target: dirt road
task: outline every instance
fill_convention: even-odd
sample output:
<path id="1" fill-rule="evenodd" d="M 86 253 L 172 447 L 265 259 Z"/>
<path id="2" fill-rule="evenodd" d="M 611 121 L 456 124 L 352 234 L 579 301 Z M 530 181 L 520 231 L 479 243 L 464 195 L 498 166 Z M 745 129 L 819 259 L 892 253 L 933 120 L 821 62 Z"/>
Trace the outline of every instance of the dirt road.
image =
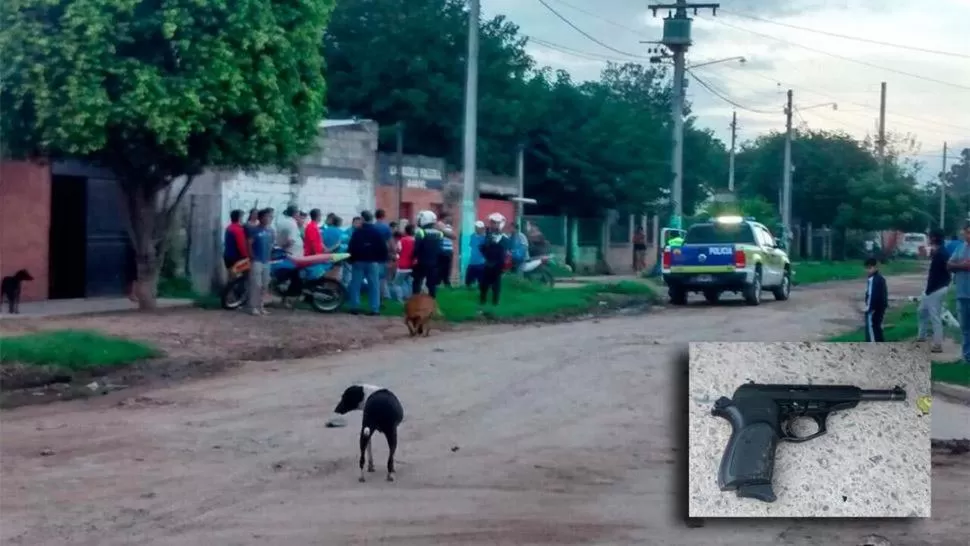
<path id="1" fill-rule="evenodd" d="M 2 437 L 2 543 L 9 545 L 175 546 L 392 544 L 398 546 L 505 544 L 856 545 L 873 533 L 889 537 L 893 545 L 958 544 L 970 533 L 970 457 L 953 455 L 934 457 L 933 520 L 906 523 L 843 520 L 818 524 L 780 520 L 767 523 L 709 522 L 703 528 L 687 528 L 677 517 L 685 511 L 684 487 L 686 367 L 677 357 L 679 344 L 692 340 L 803 340 L 858 320 L 853 308 L 859 282 L 830 287 L 801 289 L 786 303 L 768 302 L 761 308 L 693 306 L 651 315 L 537 327 L 497 328 L 410 341 L 321 360 L 261 363 L 225 375 L 118 401 L 111 398 L 23 408 L 4 414 Z M 357 482 L 355 447 L 359 413 L 341 430 L 323 426 L 343 387 L 359 379 L 393 388 L 406 405 L 396 483 L 385 483 L 380 468 L 365 485 Z M 893 291 L 916 290 L 918 280 L 893 279 Z M 379 462 L 387 453 L 380 437 L 374 450 Z"/>

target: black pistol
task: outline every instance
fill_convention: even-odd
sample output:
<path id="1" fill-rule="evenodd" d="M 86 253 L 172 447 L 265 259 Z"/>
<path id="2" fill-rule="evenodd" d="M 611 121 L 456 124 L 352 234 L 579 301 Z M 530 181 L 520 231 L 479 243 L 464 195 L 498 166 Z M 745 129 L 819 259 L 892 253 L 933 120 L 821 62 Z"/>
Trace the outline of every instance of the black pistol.
<path id="1" fill-rule="evenodd" d="M 859 402 L 882 401 L 906 401 L 906 392 L 900 385 L 888 390 L 864 390 L 856 386 L 834 385 L 797 385 L 757 384 L 752 382 L 740 386 L 731 398 L 721 397 L 714 404 L 712 415 L 724 418 L 732 424 L 732 432 L 720 464 L 718 475 L 718 484 L 721 491 L 735 490 L 738 497 L 755 499 L 773 503 L 776 499 L 772 486 L 776 446 L 779 440 L 798 443 L 814 439 L 826 433 L 826 419 L 831 412 L 856 407 Z M 800 418 L 812 418 L 819 427 L 816 433 L 803 437 L 796 436 L 791 426 Z"/>

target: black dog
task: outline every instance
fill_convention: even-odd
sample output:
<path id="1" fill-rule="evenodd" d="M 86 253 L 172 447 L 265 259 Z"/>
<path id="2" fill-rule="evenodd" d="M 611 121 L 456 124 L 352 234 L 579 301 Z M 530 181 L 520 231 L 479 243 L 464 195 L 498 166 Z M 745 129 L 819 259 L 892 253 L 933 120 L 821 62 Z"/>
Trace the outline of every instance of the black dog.
<path id="1" fill-rule="evenodd" d="M 34 279 L 26 269 L 21 269 L 12 276 L 4 277 L 0 283 L 0 307 L 5 297 L 8 301 L 9 311 L 12 314 L 19 314 L 19 307 L 23 282 L 28 281 L 33 281 Z"/>
<path id="2" fill-rule="evenodd" d="M 399 400 L 390 390 L 367 384 L 355 384 L 345 390 L 334 412 L 341 415 L 357 410 L 363 410 L 361 434 L 359 438 L 360 456 L 359 462 L 360 472 L 359 482 L 365 482 L 364 466 L 366 449 L 368 460 L 368 472 L 375 472 L 371 443 L 372 436 L 376 431 L 384 434 L 388 442 L 389 452 L 387 467 L 387 481 L 394 481 L 394 457 L 397 446 L 397 429 L 404 417 L 404 410 Z"/>

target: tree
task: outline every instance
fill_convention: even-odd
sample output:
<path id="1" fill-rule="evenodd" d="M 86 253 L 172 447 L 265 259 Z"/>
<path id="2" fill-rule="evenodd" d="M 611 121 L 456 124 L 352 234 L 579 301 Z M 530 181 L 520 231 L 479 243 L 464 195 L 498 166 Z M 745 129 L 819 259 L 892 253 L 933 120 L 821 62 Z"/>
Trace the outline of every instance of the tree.
<path id="1" fill-rule="evenodd" d="M 0 100 L 2 104 L 2 137 L 9 154 L 17 157 L 78 158 L 109 168 L 118 176 L 136 257 L 138 280 L 135 291 L 142 309 L 154 308 L 160 260 L 155 245 L 163 245 L 174 211 L 194 177 L 210 166 L 246 169 L 273 164 L 287 169 L 312 146 L 325 111 L 320 38 L 330 16 L 333 0 L 282 3 L 265 0 L 169 0 L 165 2 L 106 0 L 7 0 L 3 3 L 0 47 L 4 52 L 4 69 Z M 185 178 L 180 188 L 174 181 Z"/>
<path id="2" fill-rule="evenodd" d="M 879 167 L 875 157 L 865 148 L 864 144 L 841 132 L 815 131 L 796 131 L 792 144 L 792 162 L 795 168 L 792 177 L 792 215 L 794 219 L 820 226 L 834 224 L 837 207 L 850 199 L 847 183 Z M 760 137 L 753 142 L 743 144 L 736 158 L 736 176 L 740 193 L 746 197 L 761 197 L 778 206 L 783 172 L 784 134 L 772 133 Z"/>
<path id="3" fill-rule="evenodd" d="M 405 126 L 405 153 L 443 157 L 452 165 L 459 165 L 462 157 L 463 115 L 467 35 L 466 1 L 460 0 L 343 0 L 338 3 L 324 38 L 327 77 L 329 82 L 328 105 L 333 115 L 367 117 L 386 127 L 402 121 Z M 518 34 L 518 27 L 499 16 L 482 22 L 480 30 L 478 163 L 480 167 L 507 173 L 514 169 L 516 140 L 520 133 L 517 118 L 524 108 L 521 103 L 525 79 L 534 62 L 524 51 L 525 39 Z M 384 134 L 380 142 L 381 150 L 394 151 L 395 142 L 391 134 Z"/>

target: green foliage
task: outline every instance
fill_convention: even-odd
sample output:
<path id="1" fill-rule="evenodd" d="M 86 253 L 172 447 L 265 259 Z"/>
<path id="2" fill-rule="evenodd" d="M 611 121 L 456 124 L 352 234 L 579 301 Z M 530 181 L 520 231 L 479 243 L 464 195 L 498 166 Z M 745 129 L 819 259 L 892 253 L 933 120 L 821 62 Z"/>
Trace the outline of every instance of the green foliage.
<path id="1" fill-rule="evenodd" d="M 0 128 L 6 154 L 18 157 L 78 158 L 109 168 L 118 176 L 129 216 L 140 278 L 149 284 L 159 273 L 155 246 L 167 232 L 175 206 L 184 192 L 169 192 L 176 178 L 194 176 L 207 167 L 251 168 L 271 164 L 288 167 L 313 145 L 326 107 L 320 40 L 332 10 L 333 0 L 312 0 L 283 3 L 264 0 L 168 0 L 164 2 L 127 0 L 6 0 L 0 9 L 0 48 L 3 52 Z M 143 306 L 154 306 L 154 294 L 144 293 Z"/>
<path id="2" fill-rule="evenodd" d="M 637 212 L 666 195 L 670 184 L 669 79 L 664 71 L 633 63 L 607 66 L 598 82 L 575 83 L 566 73 L 537 68 L 524 49 L 526 41 L 516 26 L 500 16 L 482 22 L 480 31 L 478 168 L 499 173 L 514 173 L 515 149 L 521 143 L 526 145 L 526 193 L 549 210 L 596 217 L 607 207 Z M 461 163 L 467 22 L 463 0 L 344 0 L 338 3 L 325 37 L 329 108 L 340 115 L 371 118 L 388 127 L 401 120 L 405 125 L 404 153 L 443 156 L 453 167 Z M 710 132 L 697 129 L 687 120 L 684 148 L 692 166 L 685 174 L 685 210 L 706 198 L 708 189 L 726 179 L 726 151 Z M 381 149 L 394 150 L 393 131 L 382 132 Z"/>
<path id="3" fill-rule="evenodd" d="M 939 192 L 933 207 L 933 192 L 919 187 L 912 166 L 899 159 L 896 151 L 888 150 L 885 164 L 881 167 L 871 142 L 856 140 L 842 132 L 804 130 L 795 132 L 792 144 L 792 162 L 795 168 L 792 177 L 792 215 L 795 222 L 846 229 L 922 231 L 935 222 L 936 213 L 939 209 Z M 744 145 L 736 160 L 738 186 L 741 196 L 763 198 L 777 207 L 782 178 L 784 134 L 771 133 Z"/>
<path id="4" fill-rule="evenodd" d="M 931 381 L 961 385 L 966 387 L 970 387 L 970 365 L 960 360 L 953 362 L 932 362 L 931 377 Z"/>
<path id="5" fill-rule="evenodd" d="M 692 219 L 691 223 L 698 221 L 705 221 L 710 218 L 719 216 L 732 215 L 747 217 L 752 217 L 758 222 L 763 224 L 771 229 L 780 222 L 777 207 L 760 197 L 742 199 L 733 203 L 723 202 L 715 202 L 705 206 L 701 212 Z"/>
<path id="6" fill-rule="evenodd" d="M 7 337 L 3 337 L 3 349 L 0 353 L 0 363 L 5 364 L 13 363 L 31 366 L 50 366 L 60 369 L 72 371 L 89 370 L 106 367 L 120 366 L 155 357 L 161 354 L 157 349 L 145 343 L 83 330 L 54 330 Z"/>
<path id="7" fill-rule="evenodd" d="M 792 267 L 794 275 L 792 281 L 794 285 L 803 285 L 842 280 L 863 279 L 867 276 L 862 260 L 853 261 L 795 262 Z M 926 267 L 925 263 L 917 260 L 898 259 L 880 265 L 880 271 L 885 275 L 909 274 L 923 272 Z"/>

